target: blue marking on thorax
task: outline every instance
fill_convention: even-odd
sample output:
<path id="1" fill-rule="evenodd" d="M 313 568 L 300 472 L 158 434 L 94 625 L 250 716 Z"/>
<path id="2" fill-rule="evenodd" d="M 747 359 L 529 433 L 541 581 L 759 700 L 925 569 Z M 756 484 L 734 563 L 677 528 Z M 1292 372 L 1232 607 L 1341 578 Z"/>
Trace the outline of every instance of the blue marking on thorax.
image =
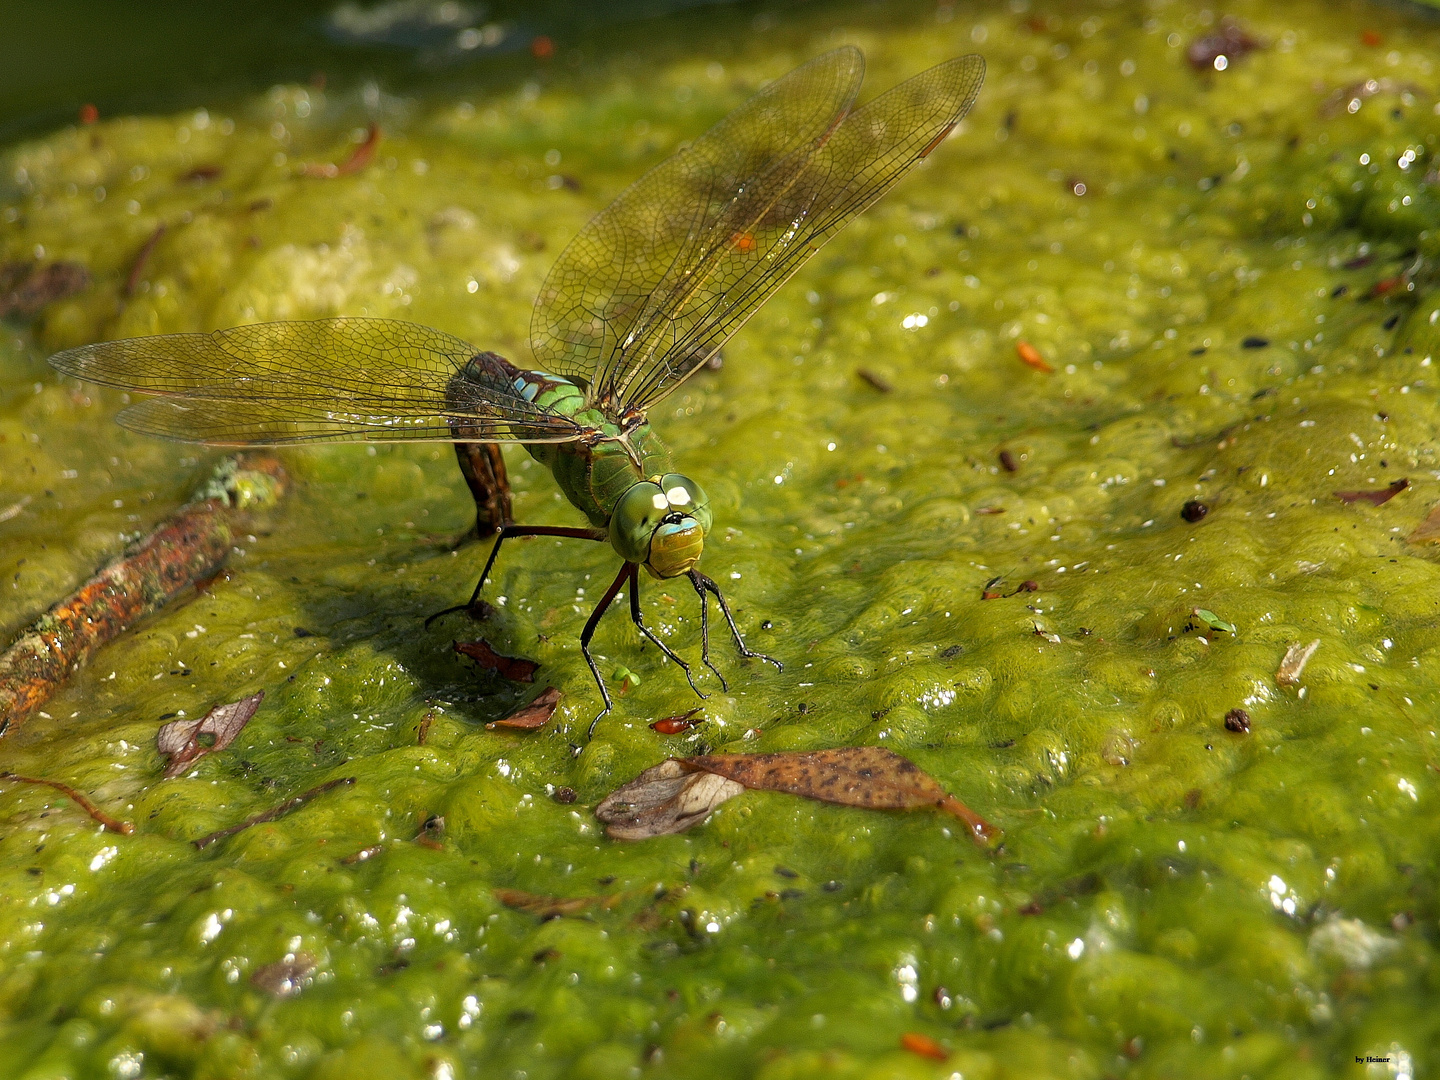
<path id="1" fill-rule="evenodd" d="M 533 402 L 542 389 L 542 383 L 526 379 L 524 375 L 518 375 L 513 381 L 513 385 L 516 391 L 528 401 Z M 544 382 L 574 387 L 574 383 L 569 379 L 544 372 L 530 372 L 530 374 L 539 375 Z"/>

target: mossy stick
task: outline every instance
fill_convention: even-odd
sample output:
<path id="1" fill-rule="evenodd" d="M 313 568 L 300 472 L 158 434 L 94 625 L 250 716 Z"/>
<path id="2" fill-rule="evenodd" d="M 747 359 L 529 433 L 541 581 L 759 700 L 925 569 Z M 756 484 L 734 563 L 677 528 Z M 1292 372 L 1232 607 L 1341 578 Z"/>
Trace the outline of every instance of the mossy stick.
<path id="1" fill-rule="evenodd" d="M 17 727 L 103 645 L 193 586 L 214 574 L 224 565 L 239 527 L 251 511 L 274 505 L 285 493 L 287 479 L 280 462 L 272 456 L 240 454 L 226 459 L 188 503 L 26 628 L 0 656 L 0 739 Z"/>

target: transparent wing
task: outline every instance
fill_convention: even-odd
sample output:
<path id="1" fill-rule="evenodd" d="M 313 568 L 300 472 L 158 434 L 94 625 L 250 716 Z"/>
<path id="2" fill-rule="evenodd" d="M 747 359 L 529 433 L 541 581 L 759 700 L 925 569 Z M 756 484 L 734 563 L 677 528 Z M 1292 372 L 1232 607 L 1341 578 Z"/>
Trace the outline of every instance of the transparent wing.
<path id="1" fill-rule="evenodd" d="M 686 285 L 707 273 L 718 243 L 744 231 L 832 131 L 852 102 L 863 77 L 863 55 L 847 46 L 819 56 L 766 87 L 698 139 L 636 181 L 577 235 L 551 270 L 535 303 L 530 340 L 538 368 L 586 382 L 592 402 L 610 399 L 620 375 L 642 358 L 636 351 L 654 325 L 684 299 Z"/>
<path id="2" fill-rule="evenodd" d="M 616 394 L 627 406 L 644 410 L 654 405 L 709 360 L 761 305 L 827 241 L 886 192 L 939 145 L 974 103 L 985 74 L 983 58 L 974 55 L 946 61 L 895 87 L 850 114 L 783 185 L 775 189 L 744 230 L 711 236 L 703 262 L 703 280 L 692 285 L 666 282 L 671 300 L 656 307 L 656 315 L 638 334 L 617 377 Z"/>
<path id="3" fill-rule="evenodd" d="M 160 396 L 123 410 L 117 420 L 128 428 L 169 438 L 222 445 L 276 445 L 315 442 L 412 441 L 571 441 L 584 433 L 573 421 L 538 408 L 519 394 L 508 377 L 508 365 L 460 339 L 417 324 L 383 319 L 342 318 L 249 325 L 206 334 L 165 335 L 88 345 L 52 356 L 49 363 L 62 372 L 85 380 Z"/>
<path id="4" fill-rule="evenodd" d="M 972 105 L 985 75 L 983 59 L 972 55 L 945 62 L 896 87 L 798 145 L 776 153 L 764 125 L 772 119 L 746 105 L 703 138 L 741 140 L 729 157 L 750 163 L 746 170 L 718 170 L 685 150 L 647 175 L 581 234 L 572 248 L 588 237 L 591 243 L 574 254 L 568 248 L 542 294 L 532 329 L 532 345 L 559 296 L 570 298 L 564 357 L 594 357 L 592 398 L 643 410 L 661 399 L 706 362 L 764 301 L 834 234 L 883 194 L 937 146 Z M 624 252 L 651 272 L 628 277 L 608 269 L 601 252 Z M 585 288 L 551 291 L 551 281 L 567 281 L 586 265 L 592 277 Z M 665 220 L 642 218 L 643 205 L 673 207 Z M 624 206 L 645 185 L 645 201 Z"/>

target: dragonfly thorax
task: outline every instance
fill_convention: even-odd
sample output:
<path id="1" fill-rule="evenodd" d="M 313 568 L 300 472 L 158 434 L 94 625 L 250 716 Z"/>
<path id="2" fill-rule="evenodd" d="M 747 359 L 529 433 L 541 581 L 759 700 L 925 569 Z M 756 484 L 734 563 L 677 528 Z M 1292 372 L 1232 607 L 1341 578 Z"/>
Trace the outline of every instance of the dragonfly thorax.
<path id="1" fill-rule="evenodd" d="M 654 576 L 662 579 L 676 577 L 689 572 L 699 559 L 712 520 L 708 497 L 696 482 L 681 474 L 667 473 L 654 479 L 636 482 L 620 497 L 610 518 L 609 535 L 613 548 L 627 561 L 641 564 Z"/>

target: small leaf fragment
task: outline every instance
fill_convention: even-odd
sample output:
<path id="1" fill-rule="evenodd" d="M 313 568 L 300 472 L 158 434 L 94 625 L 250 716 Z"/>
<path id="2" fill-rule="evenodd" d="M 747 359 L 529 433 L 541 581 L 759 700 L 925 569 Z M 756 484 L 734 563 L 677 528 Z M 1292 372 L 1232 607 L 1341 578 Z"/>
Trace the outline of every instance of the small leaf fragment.
<path id="1" fill-rule="evenodd" d="M 1436 503 L 1424 520 L 1407 538 L 1407 542 L 1412 544 L 1433 543 L 1440 542 L 1440 503 Z"/>
<path id="2" fill-rule="evenodd" d="M 453 647 L 455 652 L 470 658 L 483 668 L 494 671 L 501 676 L 512 681 L 525 682 L 533 682 L 535 673 L 541 665 L 535 661 L 524 658 L 508 656 L 498 653 L 484 638 L 469 642 L 454 642 Z"/>
<path id="3" fill-rule="evenodd" d="M 244 728 L 256 712 L 264 698 L 264 690 L 236 702 L 214 706 L 204 717 L 197 720 L 176 720 L 162 726 L 157 733 L 157 750 L 168 759 L 162 777 L 167 779 L 180 775 L 192 762 L 200 757 L 226 749 Z M 201 741 L 201 736 L 213 736 L 213 744 L 206 746 Z"/>
<path id="4" fill-rule="evenodd" d="M 594 897 L 561 898 L 529 893 L 518 889 L 498 888 L 492 891 L 496 899 L 505 906 L 547 920 L 560 917 L 573 917 L 596 905 L 606 908 L 613 906 L 614 898 Z"/>
<path id="5" fill-rule="evenodd" d="M 1299 684 L 1304 669 L 1320 644 L 1320 639 L 1316 639 L 1307 644 L 1295 644 L 1288 648 L 1276 673 L 1276 682 L 1282 686 L 1293 686 Z"/>
<path id="6" fill-rule="evenodd" d="M 1376 506 L 1380 506 L 1408 488 L 1410 484 L 1409 480 L 1401 477 L 1384 488 L 1372 490 L 1338 491 L 1334 492 L 1335 496 L 1348 505 L 1358 501 L 1364 501 Z"/>
<path id="7" fill-rule="evenodd" d="M 552 718 L 562 694 L 557 688 L 552 686 L 547 688 L 528 703 L 519 708 L 506 717 L 486 724 L 487 731 L 502 728 L 521 730 L 533 730 L 543 726 Z"/>
<path id="8" fill-rule="evenodd" d="M 637 840 L 682 832 L 703 821 L 721 803 L 744 792 L 744 785 L 711 772 L 698 769 L 672 758 L 646 770 L 602 800 L 595 810 L 597 818 L 605 824 L 607 835 L 614 839 Z"/>
<path id="9" fill-rule="evenodd" d="M 1213 630 L 1219 632 L 1236 633 L 1236 626 L 1222 619 L 1211 610 L 1200 608 L 1194 608 L 1192 615 Z"/>

